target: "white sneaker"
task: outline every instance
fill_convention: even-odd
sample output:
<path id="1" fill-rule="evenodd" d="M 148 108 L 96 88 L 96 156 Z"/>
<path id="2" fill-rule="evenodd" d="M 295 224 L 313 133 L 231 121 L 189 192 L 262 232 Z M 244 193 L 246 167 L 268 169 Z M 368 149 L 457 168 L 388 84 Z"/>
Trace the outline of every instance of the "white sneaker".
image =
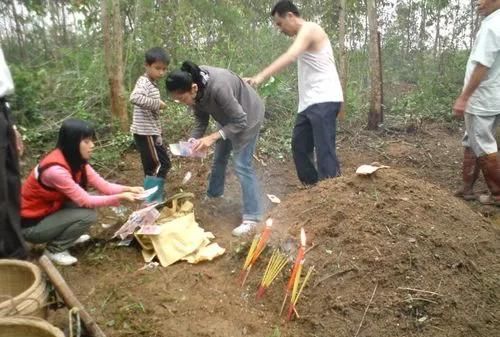
<path id="1" fill-rule="evenodd" d="M 87 234 L 84 234 L 79 237 L 79 238 L 75 240 L 73 244 L 74 244 L 74 245 L 83 243 L 91 239 L 91 236 Z"/>
<path id="2" fill-rule="evenodd" d="M 248 220 L 244 220 L 241 224 L 232 231 L 232 235 L 238 237 L 247 234 L 256 228 L 257 224 L 257 222 Z"/>
<path id="3" fill-rule="evenodd" d="M 78 261 L 76 257 L 72 256 L 67 250 L 62 252 L 54 253 L 51 252 L 45 249 L 44 253 L 50 260 L 59 265 L 63 266 L 67 266 L 75 264 Z"/>

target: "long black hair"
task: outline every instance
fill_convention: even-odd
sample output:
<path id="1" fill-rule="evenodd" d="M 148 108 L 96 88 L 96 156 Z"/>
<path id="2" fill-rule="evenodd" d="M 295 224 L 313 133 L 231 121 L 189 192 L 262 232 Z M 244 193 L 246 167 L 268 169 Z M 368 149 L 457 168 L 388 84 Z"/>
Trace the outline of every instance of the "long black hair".
<path id="1" fill-rule="evenodd" d="M 70 118 L 65 120 L 62 124 L 60 128 L 56 147 L 61 150 L 72 171 L 72 175 L 75 176 L 77 172 L 82 171 L 82 178 L 81 185 L 85 187 L 86 183 L 85 165 L 88 161 L 81 157 L 80 144 L 83 139 L 95 137 L 95 132 L 91 124 L 83 120 Z"/>
<path id="2" fill-rule="evenodd" d="M 200 97 L 202 93 L 206 86 L 207 80 L 207 75 L 201 70 L 199 66 L 194 63 L 190 61 L 184 61 L 180 69 L 179 70 L 175 70 L 168 74 L 166 81 L 166 88 L 168 92 L 179 92 L 183 93 L 191 90 L 193 84 L 197 84 L 198 88 L 198 93 L 197 97 Z"/>

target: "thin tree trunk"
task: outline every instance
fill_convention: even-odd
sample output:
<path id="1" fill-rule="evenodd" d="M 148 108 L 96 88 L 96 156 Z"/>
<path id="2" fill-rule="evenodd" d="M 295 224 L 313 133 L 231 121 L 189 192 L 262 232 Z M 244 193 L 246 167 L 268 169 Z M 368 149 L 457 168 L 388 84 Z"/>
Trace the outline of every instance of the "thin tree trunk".
<path id="1" fill-rule="evenodd" d="M 436 29 L 434 42 L 433 51 L 433 55 L 434 59 L 436 59 L 439 51 L 440 54 L 440 30 L 441 24 L 440 26 L 441 18 L 441 9 L 438 9 L 436 16 L 437 16 L 436 21 Z"/>
<path id="2" fill-rule="evenodd" d="M 421 20 L 419 30 L 419 43 L 418 41 L 419 52 L 422 53 L 425 49 L 426 32 L 427 12 L 426 3 L 422 1 L 421 8 Z"/>
<path id="3" fill-rule="evenodd" d="M 370 72 L 371 82 L 371 92 L 370 105 L 368 119 L 368 129 L 373 130 L 378 129 L 379 125 L 382 121 L 383 116 L 382 113 L 382 90 L 381 67 L 380 49 L 379 45 L 380 43 L 378 31 L 378 18 L 377 13 L 376 0 L 367 0 L 367 8 L 369 23 L 370 38 L 369 53 Z"/>
<path id="4" fill-rule="evenodd" d="M 19 52 L 22 58 L 25 59 L 26 55 L 24 45 L 23 33 L 16 7 L 16 1 L 12 0 L 11 3 L 12 12 L 15 25 L 16 36 L 18 44 Z"/>
<path id="5" fill-rule="evenodd" d="M 408 15 L 407 19 L 406 36 L 406 57 L 410 54 L 411 50 L 411 32 L 413 27 L 412 26 L 412 21 L 413 1 L 411 0 L 410 1 L 408 8 Z"/>
<path id="6" fill-rule="evenodd" d="M 340 61 L 340 78 L 342 87 L 344 94 L 344 98 L 347 90 L 347 77 L 348 73 L 347 64 L 347 52 L 345 44 L 346 34 L 346 0 L 340 0 L 339 19 L 339 39 Z M 339 114 L 339 119 L 344 119 L 345 115 L 345 103 L 344 103 L 341 110 Z"/>
<path id="7" fill-rule="evenodd" d="M 64 2 L 60 2 L 59 5 L 60 5 L 60 9 L 62 13 L 62 33 L 63 45 L 67 45 L 68 43 L 67 25 L 66 14 L 65 6 Z"/>
<path id="8" fill-rule="evenodd" d="M 119 124 L 122 131 L 128 130 L 128 116 L 126 106 L 123 79 L 123 28 L 120 13 L 119 0 L 102 0 L 101 3 L 103 32 L 104 48 L 104 57 L 110 91 L 111 112 L 114 119 L 118 119 Z"/>
<path id="9" fill-rule="evenodd" d="M 451 49 L 456 50 L 457 48 L 457 36 L 459 32 L 458 28 L 457 27 L 458 22 L 459 18 L 459 14 L 460 8 L 459 4 L 457 4 L 456 8 L 453 22 L 452 31 L 451 37 L 449 41 L 450 41 L 450 45 Z"/>

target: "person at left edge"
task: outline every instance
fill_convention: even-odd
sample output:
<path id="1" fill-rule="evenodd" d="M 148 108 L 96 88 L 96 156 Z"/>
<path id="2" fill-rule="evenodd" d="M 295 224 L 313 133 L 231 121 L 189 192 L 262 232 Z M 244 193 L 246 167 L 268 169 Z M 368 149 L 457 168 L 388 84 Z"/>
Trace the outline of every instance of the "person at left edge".
<path id="1" fill-rule="evenodd" d="M 14 90 L 14 84 L 8 67 L 5 60 L 2 49 L 0 47 L 0 258 L 10 258 L 25 259 L 27 256 L 27 248 L 23 239 L 20 227 L 20 184 L 19 155 L 22 155 L 23 146 L 21 138 L 13 123 L 9 105 L 7 101 L 7 96 L 13 94 Z"/>

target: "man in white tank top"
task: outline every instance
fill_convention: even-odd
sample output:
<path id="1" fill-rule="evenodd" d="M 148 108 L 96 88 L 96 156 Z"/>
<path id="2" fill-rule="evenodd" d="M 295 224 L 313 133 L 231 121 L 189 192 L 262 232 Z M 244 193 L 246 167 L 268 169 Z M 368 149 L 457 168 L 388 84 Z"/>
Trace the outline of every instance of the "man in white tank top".
<path id="1" fill-rule="evenodd" d="M 324 30 L 316 23 L 306 21 L 302 18 L 296 6 L 290 1 L 279 1 L 273 8 L 271 14 L 277 27 L 286 35 L 295 38 L 293 43 L 288 50 L 262 71 L 253 77 L 245 79 L 252 85 L 257 86 L 274 74 L 279 72 L 297 60 L 298 64 L 298 84 L 299 96 L 298 113 L 292 136 L 292 150 L 298 177 L 303 184 L 309 185 L 314 184 L 319 180 L 340 176 L 340 167 L 336 154 L 335 142 L 336 130 L 336 118 L 343 101 L 343 94 L 338 74 L 335 65 L 332 48 L 328 37 Z M 316 151 L 317 169 L 314 165 L 312 152 Z"/>

